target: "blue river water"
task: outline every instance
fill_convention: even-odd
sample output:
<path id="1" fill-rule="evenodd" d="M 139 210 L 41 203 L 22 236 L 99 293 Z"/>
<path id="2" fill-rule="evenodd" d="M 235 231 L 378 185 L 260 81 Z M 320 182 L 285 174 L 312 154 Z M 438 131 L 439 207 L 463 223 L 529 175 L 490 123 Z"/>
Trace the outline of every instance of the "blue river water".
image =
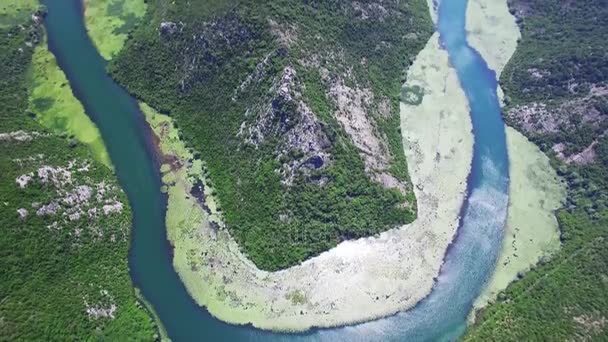
<path id="1" fill-rule="evenodd" d="M 105 63 L 87 36 L 83 22 L 81 0 L 43 0 L 49 11 L 45 21 L 49 46 L 86 111 L 100 129 L 120 182 L 128 197 L 133 213 L 133 237 L 129 260 L 133 281 L 154 308 L 173 341 L 423 341 L 454 340 L 464 332 L 468 313 L 486 281 L 493 271 L 501 244 L 508 200 L 508 162 L 505 133 L 496 93 L 496 76 L 480 55 L 469 46 L 466 39 L 465 20 L 467 0 L 444 0 L 439 4 L 437 27 L 443 47 L 447 50 L 469 102 L 474 134 L 474 152 L 467 197 L 462 209 L 462 217 L 457 236 L 445 255 L 445 262 L 431 294 L 411 310 L 386 318 L 358 325 L 329 329 L 315 329 L 303 334 L 280 334 L 263 331 L 247 326 L 233 326 L 217 320 L 192 300 L 173 268 L 164 223 L 165 196 L 160 193 L 160 176 L 150 133 L 135 100 L 105 73 Z"/>

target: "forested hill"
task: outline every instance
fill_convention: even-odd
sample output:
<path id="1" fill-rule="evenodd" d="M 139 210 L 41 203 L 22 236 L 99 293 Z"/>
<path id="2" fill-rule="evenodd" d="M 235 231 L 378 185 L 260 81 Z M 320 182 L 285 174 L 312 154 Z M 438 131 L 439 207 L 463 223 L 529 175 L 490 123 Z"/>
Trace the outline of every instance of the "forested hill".
<path id="1" fill-rule="evenodd" d="M 143 25 L 136 29 L 126 47 L 110 64 L 111 74 L 131 92 L 158 110 L 171 114 L 189 145 L 204 160 L 229 230 L 253 262 L 262 269 L 275 270 L 294 265 L 334 246 L 342 240 L 369 236 L 411 221 L 415 218 L 416 202 L 409 180 L 400 131 L 399 106 L 400 89 L 407 67 L 429 39 L 433 28 L 425 0 L 393 0 L 343 1 L 333 0 L 221 1 L 151 0 Z"/>
<path id="2" fill-rule="evenodd" d="M 492 340 L 511 341 L 534 340 L 556 341 L 577 340 L 608 340 L 608 52 L 608 2 L 604 0 L 512 0 L 509 7 L 518 19 L 522 34 L 522 38 L 514 55 L 502 74 L 500 81 L 506 95 L 507 105 L 504 111 L 507 122 L 522 131 L 552 157 L 554 166 L 569 183 L 568 204 L 558 214 L 563 245 L 561 250 L 550 262 L 545 262 L 508 288 L 499 298 L 497 303 L 488 307 L 465 339 L 483 341 Z"/>
<path id="3" fill-rule="evenodd" d="M 136 299 L 129 274 L 127 258 L 131 232 L 131 214 L 126 197 L 120 188 L 111 168 L 98 161 L 90 148 L 65 131 L 71 117 L 84 114 L 82 107 L 72 94 L 70 86 L 47 48 L 41 23 L 43 11 L 36 11 L 37 2 L 18 1 L 0 6 L 0 131 L 0 341 L 154 340 L 156 332 L 150 316 Z M 43 114 L 56 128 L 41 126 L 38 113 Z M 33 89 L 44 87 L 44 99 L 36 98 Z M 35 78 L 39 68 L 45 69 L 42 77 Z"/>

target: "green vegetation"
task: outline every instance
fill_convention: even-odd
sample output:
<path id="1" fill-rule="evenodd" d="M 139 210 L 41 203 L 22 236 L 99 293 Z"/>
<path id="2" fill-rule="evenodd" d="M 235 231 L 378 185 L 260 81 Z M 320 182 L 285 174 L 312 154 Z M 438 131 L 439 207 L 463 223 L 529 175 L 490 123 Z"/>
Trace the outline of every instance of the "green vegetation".
<path id="1" fill-rule="evenodd" d="M 306 303 L 306 298 L 304 294 L 300 291 L 298 290 L 296 290 L 294 291 L 288 295 L 288 299 L 292 302 L 293 305 L 302 305 Z"/>
<path id="2" fill-rule="evenodd" d="M 404 86 L 401 89 L 401 101 L 407 104 L 412 105 L 418 105 L 422 103 L 424 96 L 424 89 L 419 86 L 415 85 L 410 87 Z"/>
<path id="3" fill-rule="evenodd" d="M 482 341 L 492 340 L 509 341 L 535 340 L 562 341 L 572 339 L 586 339 L 605 340 L 608 336 L 606 329 L 606 314 L 608 278 L 606 274 L 608 259 L 608 250 L 606 246 L 608 216 L 591 221 L 585 212 L 575 211 L 571 213 L 563 211 L 558 217 L 562 231 L 569 236 L 564 241 L 563 249 L 548 263 L 543 264 L 526 274 L 522 280 L 516 282 L 500 295 L 497 303 L 490 306 L 486 309 L 464 339 Z"/>
<path id="4" fill-rule="evenodd" d="M 87 30 L 92 40 L 100 53 L 106 60 L 110 60 L 114 56 L 121 50 L 128 37 L 129 32 L 131 32 L 145 13 L 146 9 L 146 0 L 85 0 L 84 3 Z"/>
<path id="5" fill-rule="evenodd" d="M 156 325 L 157 335 L 154 335 L 154 340 L 164 342 L 169 342 L 171 341 L 166 330 L 157 314 L 152 306 L 145 298 L 141 293 L 140 289 L 134 288 L 135 292 L 135 296 L 138 301 L 147 312 L 149 316 L 153 318 L 154 324 Z"/>
<path id="6" fill-rule="evenodd" d="M 399 93 L 405 69 L 429 38 L 432 28 L 425 0 L 389 3 L 372 1 L 357 5 L 341 1 L 171 1 L 149 1 L 144 24 L 137 28 L 123 50 L 111 62 L 109 68 L 114 77 L 131 92 L 153 107 L 171 115 L 189 144 L 205 162 L 228 229 L 252 261 L 263 270 L 277 270 L 291 266 L 331 248 L 342 240 L 372 235 L 411 221 L 415 218 L 415 199 L 409 182 L 399 126 Z M 377 140 L 383 160 L 373 164 L 347 131 L 335 115 L 338 111 L 348 114 L 360 111 L 370 125 L 367 134 Z M 388 175 L 403 186 L 401 192 L 394 187 L 387 189 L 376 180 Z M 340 94 L 346 99 L 342 104 L 336 101 Z"/>
<path id="7" fill-rule="evenodd" d="M 548 262 L 543 262 L 500 294 L 497 302 L 485 309 L 464 340 L 497 340 L 506 341 L 539 340 L 555 341 L 568 340 L 608 340 L 608 250 L 605 245 L 608 238 L 608 115 L 605 105 L 608 95 L 608 45 L 604 42 L 608 32 L 608 6 L 604 0 L 566 1 L 517 0 L 510 3 L 511 9 L 518 17 L 522 30 L 522 39 L 515 54 L 503 72 L 501 82 L 507 96 L 506 116 L 509 123 L 521 130 L 551 156 L 553 165 L 568 182 L 569 190 L 566 207 L 557 214 L 561 231 L 562 249 Z M 526 115 L 521 106 L 534 106 L 535 103 L 545 105 L 547 110 L 541 111 L 537 118 Z"/>
<path id="8" fill-rule="evenodd" d="M 46 119 L 51 120 L 52 111 L 44 111 L 66 98 L 49 88 L 52 99 L 29 97 L 41 85 L 26 75 L 32 67 L 32 59 L 39 53 L 39 48 L 34 46 L 42 40 L 41 28 L 33 24 L 28 15 L 21 27 L 15 26 L 0 29 L 0 158 L 0 206 L 2 214 L 0 218 L 0 268 L 3 272 L 0 281 L 0 340 L 15 341 L 50 340 L 155 340 L 154 323 L 136 299 L 128 271 L 127 258 L 130 236 L 130 213 L 125 195 L 121 191 L 111 170 L 95 160 L 89 148 L 70 136 L 70 131 L 50 130 L 39 124 L 27 109 L 30 105 L 42 108 Z M 67 106 L 63 110 L 72 110 L 75 106 Z"/>
<path id="9" fill-rule="evenodd" d="M 42 125 L 59 134 L 64 133 L 87 145 L 93 153 L 95 159 L 101 162 L 110 168 L 112 167 L 109 157 L 99 131 L 95 125 L 85 113 L 83 105 L 74 97 L 70 86 L 63 72 L 58 66 L 54 56 L 48 49 L 46 42 L 42 41 L 34 50 L 32 64 L 29 76 L 30 92 L 28 109 Z"/>
<path id="10" fill-rule="evenodd" d="M 32 14 L 39 6 L 38 0 L 3 0 L 0 6 L 0 29 L 4 29 L 9 27 L 15 25 L 25 22 L 30 18 Z"/>

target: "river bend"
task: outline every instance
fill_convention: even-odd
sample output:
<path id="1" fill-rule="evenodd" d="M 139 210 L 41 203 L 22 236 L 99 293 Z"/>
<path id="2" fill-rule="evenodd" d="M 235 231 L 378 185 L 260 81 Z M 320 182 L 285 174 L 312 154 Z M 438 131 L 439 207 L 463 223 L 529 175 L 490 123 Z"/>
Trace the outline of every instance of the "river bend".
<path id="1" fill-rule="evenodd" d="M 453 340 L 465 332 L 467 316 L 484 283 L 492 273 L 500 249 L 508 199 L 508 162 L 505 133 L 496 92 L 496 76 L 480 55 L 468 45 L 465 27 L 466 0 L 444 0 L 438 6 L 438 29 L 443 47 L 447 50 L 469 102 L 474 135 L 474 152 L 466 199 L 462 210 L 463 216 L 456 238 L 448 250 L 439 276 L 431 294 L 411 310 L 371 322 L 339 328 L 314 330 L 304 334 L 278 334 L 220 322 L 193 301 L 173 268 L 165 228 L 166 197 L 160 192 L 161 183 L 158 162 L 155 158 L 152 135 L 135 100 L 105 73 L 106 64 L 88 37 L 84 26 L 81 0 L 42 0 L 49 10 L 45 23 L 49 47 L 66 75 L 76 96 L 83 104 L 87 113 L 99 128 L 121 184 L 128 197 L 133 213 L 133 236 L 129 261 L 133 281 L 157 312 L 170 337 L 175 341 L 211 340 L 242 341 L 408 341 Z"/>

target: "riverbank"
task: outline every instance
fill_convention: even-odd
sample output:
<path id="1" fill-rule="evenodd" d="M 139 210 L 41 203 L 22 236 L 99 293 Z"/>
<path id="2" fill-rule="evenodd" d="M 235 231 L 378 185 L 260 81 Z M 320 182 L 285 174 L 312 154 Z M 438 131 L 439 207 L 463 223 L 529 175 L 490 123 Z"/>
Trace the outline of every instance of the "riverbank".
<path id="1" fill-rule="evenodd" d="M 87 145 L 96 160 L 112 169 L 112 165 L 99 131 L 91 119 L 87 116 L 81 103 L 76 99 L 63 71 L 58 66 L 55 57 L 48 48 L 46 31 L 41 29 L 40 36 L 28 44 L 25 48 L 33 48 L 32 62 L 27 71 L 28 101 L 27 112 L 34 116 L 36 121 L 56 134 L 65 135 Z M 22 25 L 42 20 L 34 14 L 38 9 L 44 7 L 36 0 L 10 0 L 0 6 L 0 29 L 18 23 Z M 23 53 L 24 48 L 19 51 Z"/>
<path id="2" fill-rule="evenodd" d="M 563 204 L 567 189 L 549 163 L 549 158 L 535 145 L 520 133 L 511 127 L 507 127 L 507 141 L 509 149 L 510 175 L 510 193 L 508 213 L 501 253 L 494 273 L 483 293 L 479 296 L 474 305 L 474 311 L 479 310 L 496 298 L 499 292 L 505 289 L 513 281 L 520 277 L 540 261 L 545 261 L 560 248 L 559 229 L 557 220 L 553 212 Z M 474 320 L 475 312 L 472 312 L 470 318 Z"/>
<path id="3" fill-rule="evenodd" d="M 468 0 L 466 16 L 466 21 L 467 39 L 470 46 L 480 53 L 490 68 L 496 72 L 498 78 L 502 70 L 513 54 L 517 46 L 517 42 L 521 37 L 519 30 L 514 18 L 510 13 L 507 4 L 507 0 Z"/>
<path id="4" fill-rule="evenodd" d="M 72 137 L 88 146 L 96 160 L 102 163 L 111 169 L 112 165 L 107 151 L 98 128 L 86 114 L 83 106 L 74 95 L 65 75 L 58 65 L 54 55 L 48 49 L 45 37 L 44 41 L 36 46 L 32 59 L 32 65 L 28 76 L 30 85 L 28 111 L 36 115 L 36 120 L 47 128 L 58 134 L 65 134 Z"/>
<path id="5" fill-rule="evenodd" d="M 250 323 L 259 328 L 286 331 L 300 331 L 315 327 L 328 327 L 355 323 L 393 314 L 411 307 L 430 292 L 443 260 L 444 253 L 458 226 L 458 216 L 466 188 L 466 181 L 472 156 L 472 135 L 467 103 L 454 71 L 449 68 L 447 53 L 440 48 L 436 33 L 410 68 L 405 89 L 420 89 L 417 104 L 402 104 L 401 111 L 406 150 L 419 207 L 419 219 L 413 223 L 381 234 L 377 237 L 344 242 L 335 248 L 298 266 L 272 273 L 258 270 L 240 251 L 236 243 L 223 228 L 217 209 L 211 201 L 213 192 L 204 176 L 204 167 L 181 142 L 170 118 L 157 113 L 147 106 L 141 106 L 159 139 L 161 150 L 164 155 L 163 178 L 169 198 L 167 213 L 167 234 L 173 246 L 174 266 L 191 294 L 200 305 L 206 306 L 213 315 L 225 321 L 238 324 Z"/>
<path id="6" fill-rule="evenodd" d="M 467 39 L 470 46 L 480 53 L 490 68 L 496 72 L 497 79 L 499 78 L 502 71 L 516 49 L 518 40 L 522 37 L 514 17 L 510 14 L 506 0 L 493 1 L 489 0 L 469 0 L 466 15 L 466 22 L 465 27 L 467 31 Z M 504 95 L 502 89 L 498 85 L 497 93 L 502 106 Z"/>
<path id="7" fill-rule="evenodd" d="M 484 290 L 474 303 L 474 308 L 469 317 L 469 322 L 473 322 L 476 311 L 482 309 L 513 281 L 541 260 L 546 259 L 559 248 L 559 228 L 554 212 L 562 203 L 565 196 L 565 188 L 550 165 L 548 159 L 537 146 L 514 129 L 507 126 L 506 130 L 509 155 L 509 167 L 510 179 L 508 215 L 501 250 L 494 273 L 486 285 Z M 468 0 L 466 28 L 470 45 L 479 52 L 499 77 L 503 69 L 515 51 L 517 43 L 521 36 L 514 17 L 510 13 L 506 1 Z M 499 86 L 497 93 L 502 100 L 502 91 Z"/>

